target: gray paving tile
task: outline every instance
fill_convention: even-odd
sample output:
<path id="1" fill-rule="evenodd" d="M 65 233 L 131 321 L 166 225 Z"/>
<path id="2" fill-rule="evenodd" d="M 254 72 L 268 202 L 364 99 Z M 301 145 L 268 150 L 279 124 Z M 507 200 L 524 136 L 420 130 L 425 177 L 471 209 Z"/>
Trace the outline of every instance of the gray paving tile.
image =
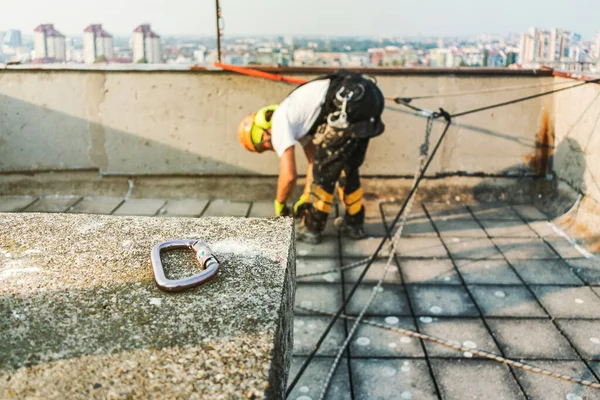
<path id="1" fill-rule="evenodd" d="M 406 283 L 419 284 L 462 284 L 450 259 L 433 259 L 429 260 L 411 259 L 402 259 L 400 262 L 400 267 Z"/>
<path id="2" fill-rule="evenodd" d="M 550 377 L 525 371 L 519 369 L 515 369 L 517 379 L 521 382 L 522 386 L 529 397 L 533 399 L 558 400 L 594 399 L 598 397 L 598 389 L 591 388 Z M 532 361 L 531 365 L 565 375 L 576 377 L 592 381 L 596 381 L 593 375 L 584 363 L 579 361 Z"/>
<path id="3" fill-rule="evenodd" d="M 593 259 L 578 258 L 580 259 L 569 259 L 565 260 L 574 270 L 577 274 L 586 284 L 593 285 L 600 285 L 600 261 Z"/>
<path id="4" fill-rule="evenodd" d="M 301 400 L 318 399 L 326 377 L 333 363 L 333 358 L 329 357 L 316 357 L 311 362 L 306 370 L 296 385 L 288 398 Z M 334 375 L 325 399 L 332 400 L 351 400 L 350 376 L 348 370 L 348 362 L 346 358 L 340 360 L 337 370 Z M 306 357 L 293 357 L 290 369 L 288 384 L 295 377 Z"/>
<path id="5" fill-rule="evenodd" d="M 415 315 L 420 316 L 475 316 L 479 315 L 478 311 L 464 288 L 460 286 L 431 286 L 411 285 L 407 287 Z"/>
<path id="6" fill-rule="evenodd" d="M 151 216 L 156 215 L 161 208 L 165 204 L 165 200 L 157 199 L 127 199 L 119 208 L 114 211 L 113 215 L 128 216 Z"/>
<path id="7" fill-rule="evenodd" d="M 38 197 L 32 196 L 0 196 L 0 212 L 18 212 L 22 210 L 33 203 Z"/>
<path id="8" fill-rule="evenodd" d="M 350 345 L 350 354 L 354 357 L 425 357 L 422 347 L 418 339 L 403 335 L 401 333 L 361 323 L 357 329 Z M 394 327 L 411 330 L 415 329 L 412 318 L 390 316 L 386 317 L 371 317 L 365 319 Z M 350 330 L 355 321 L 349 320 L 347 322 L 348 330 Z"/>
<path id="9" fill-rule="evenodd" d="M 530 228 L 529 225 L 523 222 L 514 220 L 489 220 L 485 219 L 481 221 L 488 234 L 492 237 L 538 237 L 537 233 Z"/>
<path id="10" fill-rule="evenodd" d="M 351 359 L 352 377 L 355 399 L 360 400 L 383 399 L 438 399 L 434 385 L 425 360 L 387 359 Z"/>
<path id="11" fill-rule="evenodd" d="M 401 258 L 447 258 L 448 256 L 446 251 L 440 239 L 436 237 L 407 237 L 400 240 L 398 244 L 398 248 L 396 252 Z"/>
<path id="12" fill-rule="evenodd" d="M 447 246 L 450 253 L 454 259 L 503 259 L 502 255 L 488 238 L 469 238 L 447 237 L 443 237 L 444 242 Z"/>
<path id="13" fill-rule="evenodd" d="M 325 330 L 329 323 L 331 318 L 327 316 L 314 316 L 296 315 L 294 318 L 294 347 L 293 354 L 308 356 L 313 349 L 317 341 Z M 333 356 L 337 355 L 339 348 L 343 343 L 346 336 L 344 324 L 344 320 L 338 319 L 329 333 L 323 342 L 316 355 L 322 355 Z"/>
<path id="14" fill-rule="evenodd" d="M 257 201 L 252 203 L 250 211 L 249 216 L 250 217 L 264 218 L 275 217 L 275 214 L 273 201 Z"/>
<path id="15" fill-rule="evenodd" d="M 600 298 L 588 287 L 549 286 L 530 286 L 542 304 L 553 317 L 570 318 L 600 318 Z"/>
<path id="16" fill-rule="evenodd" d="M 563 237 L 550 237 L 545 239 L 550 245 L 557 252 L 565 259 L 576 258 L 580 258 L 584 255 L 573 245 Z"/>
<path id="17" fill-rule="evenodd" d="M 336 258 L 316 257 L 296 257 L 296 271 L 298 282 L 341 282 L 341 273 L 339 272 L 339 262 Z M 320 272 L 329 271 L 331 270 L 338 270 L 334 272 L 328 272 L 324 274 L 302 278 L 299 275 Z"/>
<path id="18" fill-rule="evenodd" d="M 60 213 L 68 211 L 70 207 L 80 200 L 80 196 L 56 196 L 48 196 L 42 197 L 37 201 L 32 204 L 23 210 L 26 212 L 46 212 L 50 213 L 55 212 Z"/>
<path id="19" fill-rule="evenodd" d="M 566 359 L 577 360 L 578 358 L 568 341 L 563 337 L 555 326 L 549 320 L 539 319 L 510 320 L 506 319 L 499 320 L 493 319 L 486 320 L 491 330 L 503 351 L 508 358 L 525 358 L 536 359 L 540 358 L 549 359 Z"/>
<path id="20" fill-rule="evenodd" d="M 475 260 L 457 259 L 459 260 L 455 260 L 457 267 L 466 283 L 471 284 L 521 284 L 521 281 L 505 260 L 495 260 L 491 259 Z"/>
<path id="21" fill-rule="evenodd" d="M 208 204 L 208 200 L 198 199 L 181 199 L 177 200 L 168 200 L 166 204 L 163 206 L 159 212 L 159 216 L 172 217 L 196 217 L 200 216 Z"/>
<path id="22" fill-rule="evenodd" d="M 532 205 L 515 205 L 511 207 L 521 216 L 521 217 L 527 221 L 539 221 L 537 220 L 545 221 L 549 218 L 541 211 L 536 207 Z"/>
<path id="23" fill-rule="evenodd" d="M 568 265 L 563 260 L 557 259 L 555 260 L 515 260 L 511 262 L 513 266 L 526 283 L 533 284 L 583 284 L 583 282 L 576 276 Z"/>
<path id="24" fill-rule="evenodd" d="M 461 218 L 470 217 L 471 215 L 469 211 L 465 205 L 460 204 L 456 204 L 438 203 L 433 202 L 429 203 L 425 203 L 425 207 L 431 216 L 432 217 L 439 217 L 446 216 L 454 218 Z"/>
<path id="25" fill-rule="evenodd" d="M 346 237 L 341 238 L 342 251 L 342 255 L 344 259 L 354 257 L 367 257 L 373 255 L 375 251 L 383 240 L 382 238 L 367 238 L 359 240 L 353 240 Z M 380 258 L 381 257 L 387 256 L 389 253 L 383 250 L 387 248 L 387 243 L 382 249 L 379 254 Z"/>
<path id="26" fill-rule="evenodd" d="M 481 227 L 475 219 L 471 218 L 449 219 L 441 219 L 434 219 L 433 222 L 439 231 L 441 236 L 460 237 L 486 237 L 486 232 Z"/>
<path id="27" fill-rule="evenodd" d="M 340 284 L 302 283 L 298 283 L 296 288 L 295 303 L 298 306 L 304 306 L 318 309 L 333 313 L 337 312 L 342 303 L 342 293 Z M 299 315 L 316 314 L 313 312 L 302 310 L 297 308 L 295 313 Z"/>
<path id="28" fill-rule="evenodd" d="M 373 302 L 367 311 L 365 315 L 370 316 L 388 316 L 392 315 L 401 316 L 410 316 L 410 311 L 404 289 L 401 285 L 396 285 L 384 284 L 381 289 L 377 294 Z M 364 307 L 372 294 L 375 285 L 371 284 L 360 284 L 346 308 L 346 312 L 350 315 L 358 315 Z M 345 290 L 345 294 L 348 299 L 352 285 L 346 283 Z"/>
<path id="29" fill-rule="evenodd" d="M 549 237 L 560 237 L 559 233 L 553 229 L 553 225 L 546 221 L 531 221 L 527 223 L 533 231 L 534 230 L 539 236 L 544 238 Z"/>
<path id="30" fill-rule="evenodd" d="M 481 319 L 440 318 L 436 318 L 436 320 L 428 323 L 418 320 L 420 332 L 446 340 L 451 340 L 466 347 L 471 347 L 497 354 L 499 354 L 499 350 L 495 344 L 493 339 Z M 454 358 L 463 357 L 472 358 L 473 354 L 466 354 L 432 342 L 424 341 L 427 350 L 430 357 L 450 357 Z"/>
<path id="31" fill-rule="evenodd" d="M 363 226 L 365 234 L 369 237 L 384 237 L 386 234 L 386 228 L 383 222 L 381 217 L 366 217 Z"/>
<path id="32" fill-rule="evenodd" d="M 402 203 L 394 202 L 387 202 L 382 204 L 382 209 L 387 222 L 391 222 L 395 218 L 397 214 L 401 209 Z M 410 213 L 409 218 L 419 218 L 426 217 L 425 212 L 422 207 L 420 203 L 415 203 L 412 208 Z"/>
<path id="33" fill-rule="evenodd" d="M 329 236 L 323 236 L 322 242 L 316 245 L 310 244 L 304 242 L 296 241 L 296 252 L 297 256 L 301 257 L 305 256 L 318 257 L 338 257 L 339 253 L 339 246 L 337 237 Z"/>
<path id="34" fill-rule="evenodd" d="M 587 359 L 600 360 L 600 320 L 578 320 L 574 319 L 568 320 L 557 319 L 556 322 L 562 331 L 582 356 Z"/>
<path id="35" fill-rule="evenodd" d="M 492 238 L 493 242 L 497 244 L 500 249 L 509 261 L 521 259 L 554 259 L 559 257 L 541 240 L 532 238 Z"/>
<path id="36" fill-rule="evenodd" d="M 217 199 L 219 200 L 212 200 L 202 215 L 203 217 L 210 216 L 225 216 L 242 217 L 246 217 L 250 207 L 250 202 L 244 202 L 232 201 Z"/>
<path id="37" fill-rule="evenodd" d="M 363 280 L 364 283 L 377 283 L 382 276 L 387 264 L 387 259 L 376 259 L 367 272 Z M 402 283 L 401 278 L 396 264 L 393 259 L 384 281 L 386 283 Z M 367 264 L 362 265 L 362 266 L 344 271 L 344 276 L 345 282 L 350 283 L 356 282 Z M 361 259 L 347 259 L 344 261 L 348 264 L 359 260 Z"/>
<path id="38" fill-rule="evenodd" d="M 434 228 L 430 220 L 425 216 L 421 217 L 412 217 L 407 220 L 403 229 L 402 236 L 407 237 L 414 236 L 437 237 L 437 233 Z M 391 224 L 392 219 L 388 219 L 386 223 Z"/>
<path id="39" fill-rule="evenodd" d="M 523 286 L 495 286 L 489 285 L 483 286 L 469 285 L 469 288 L 477 304 L 485 317 L 495 316 L 522 317 L 545 317 L 547 315 L 530 292 Z"/>
<path id="40" fill-rule="evenodd" d="M 519 214 L 509 206 L 501 204 L 477 204 L 477 205 L 468 206 L 473 212 L 477 219 L 482 220 L 490 219 L 495 220 L 510 220 L 521 221 Z"/>
<path id="41" fill-rule="evenodd" d="M 469 359 L 449 360 L 430 360 L 444 399 L 483 399 L 506 400 L 525 399 L 521 391 L 507 366 L 493 361 Z"/>
<path id="42" fill-rule="evenodd" d="M 84 197 L 82 200 L 69 209 L 70 214 L 71 213 L 98 214 L 103 215 L 110 215 L 112 211 L 116 209 L 120 205 L 124 198 L 116 197 Z"/>

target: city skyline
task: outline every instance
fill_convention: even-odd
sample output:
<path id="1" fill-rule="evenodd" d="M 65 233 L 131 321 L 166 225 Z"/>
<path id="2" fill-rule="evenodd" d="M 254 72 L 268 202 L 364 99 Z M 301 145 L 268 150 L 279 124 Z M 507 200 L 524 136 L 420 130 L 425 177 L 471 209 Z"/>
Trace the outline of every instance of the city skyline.
<path id="1" fill-rule="evenodd" d="M 434 36 L 455 37 L 474 36 L 482 34 L 501 35 L 523 32 L 531 26 L 538 26 L 543 29 L 555 27 L 580 33 L 585 40 L 592 40 L 600 25 L 590 18 L 586 21 L 581 18 L 582 10 L 586 10 L 586 16 L 600 13 L 600 1 L 574 0 L 567 7 L 557 2 L 537 0 L 521 1 L 507 0 L 500 7 L 471 0 L 456 0 L 450 3 L 439 0 L 431 0 L 417 4 L 401 5 L 392 0 L 376 0 L 369 3 L 373 9 L 365 13 L 363 2 L 334 0 L 328 2 L 305 0 L 302 7 L 269 0 L 255 0 L 251 2 L 239 0 L 221 0 L 226 35 L 239 36 L 258 35 L 262 36 L 281 35 L 295 35 L 300 36 L 323 35 L 334 37 L 391 37 Z M 167 9 L 159 0 L 145 0 L 140 8 L 141 0 L 127 1 L 105 0 L 96 4 L 86 4 L 85 8 L 73 0 L 57 0 L 50 2 L 32 0 L 26 3 L 17 3 L 11 7 L 11 12 L 0 15 L 0 30 L 17 29 L 30 33 L 39 23 L 52 23 L 60 28 L 66 36 L 77 36 L 88 25 L 101 23 L 115 36 L 129 35 L 139 23 L 149 23 L 163 35 L 174 36 L 196 35 L 201 36 L 213 36 L 215 32 L 215 13 L 213 1 L 195 2 L 188 0 L 171 0 Z"/>

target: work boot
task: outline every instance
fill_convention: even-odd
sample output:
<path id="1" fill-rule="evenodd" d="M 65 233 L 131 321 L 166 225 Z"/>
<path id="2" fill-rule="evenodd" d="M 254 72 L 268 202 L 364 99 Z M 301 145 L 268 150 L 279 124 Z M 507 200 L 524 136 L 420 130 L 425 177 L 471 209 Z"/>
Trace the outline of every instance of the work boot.
<path id="1" fill-rule="evenodd" d="M 362 225 L 349 225 L 343 217 L 337 217 L 334 221 L 334 225 L 337 230 L 344 235 L 354 240 L 358 240 L 366 238 L 363 227 Z"/>
<path id="2" fill-rule="evenodd" d="M 299 241 L 311 244 L 319 244 L 321 241 L 321 233 L 317 232 L 310 231 L 305 225 L 303 220 L 296 222 L 296 239 Z"/>

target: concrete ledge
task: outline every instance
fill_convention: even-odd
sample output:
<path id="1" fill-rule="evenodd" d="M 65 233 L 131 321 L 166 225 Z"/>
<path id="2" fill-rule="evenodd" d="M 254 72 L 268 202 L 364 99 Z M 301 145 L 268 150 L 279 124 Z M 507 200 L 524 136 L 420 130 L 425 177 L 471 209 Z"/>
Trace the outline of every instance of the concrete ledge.
<path id="1" fill-rule="evenodd" d="M 0 214 L 0 317 L 0 398 L 281 398 L 284 393 L 290 361 L 294 293 L 295 255 L 292 219 L 246 219 L 224 218 L 181 219 L 54 214 Z M 151 247 L 160 241 L 185 238 L 201 238 L 211 246 L 222 264 L 216 279 L 198 288 L 176 294 L 162 292 L 155 285 L 149 258 Z M 182 250 L 163 254 L 163 263 L 170 278 L 186 276 L 198 269 L 193 254 Z"/>

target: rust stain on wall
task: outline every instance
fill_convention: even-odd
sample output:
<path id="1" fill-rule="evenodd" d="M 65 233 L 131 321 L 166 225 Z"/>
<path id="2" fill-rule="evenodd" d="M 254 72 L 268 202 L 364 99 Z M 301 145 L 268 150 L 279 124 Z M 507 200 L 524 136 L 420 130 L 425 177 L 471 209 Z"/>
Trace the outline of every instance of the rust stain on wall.
<path id="1" fill-rule="evenodd" d="M 539 127 L 536 139 L 536 143 L 535 154 L 524 156 L 524 163 L 530 166 L 533 172 L 540 176 L 546 175 L 551 169 L 551 160 L 554 149 L 554 134 L 549 111 L 548 106 L 544 106 L 541 114 Z"/>

